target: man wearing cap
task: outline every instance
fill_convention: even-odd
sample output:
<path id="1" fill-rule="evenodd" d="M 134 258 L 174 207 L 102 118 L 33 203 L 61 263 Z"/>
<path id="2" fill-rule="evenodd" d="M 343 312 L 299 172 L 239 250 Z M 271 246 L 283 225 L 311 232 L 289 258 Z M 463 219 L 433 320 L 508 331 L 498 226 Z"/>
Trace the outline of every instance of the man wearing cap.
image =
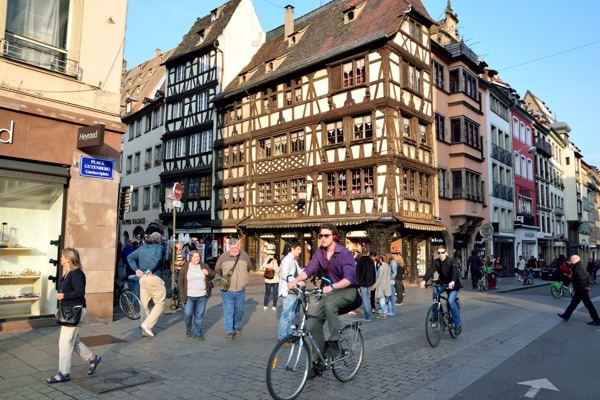
<path id="1" fill-rule="evenodd" d="M 140 247 L 128 256 L 128 261 L 132 269 L 140 279 L 140 298 L 146 319 L 142 322 L 140 329 L 143 336 L 155 337 L 152 330 L 163 310 L 166 297 L 166 291 L 165 284 L 162 278 L 162 266 L 164 255 L 164 250 L 161 244 L 161 234 L 157 232 L 153 232 Z M 148 307 L 151 298 L 155 304 L 151 311 Z"/>

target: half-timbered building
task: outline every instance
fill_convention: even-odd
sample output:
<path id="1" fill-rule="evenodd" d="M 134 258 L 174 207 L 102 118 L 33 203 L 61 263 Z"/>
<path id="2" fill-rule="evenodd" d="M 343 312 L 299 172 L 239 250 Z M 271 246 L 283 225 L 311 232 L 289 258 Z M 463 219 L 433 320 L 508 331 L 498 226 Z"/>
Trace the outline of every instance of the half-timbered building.
<path id="1" fill-rule="evenodd" d="M 339 0 L 330 2 L 302 17 L 294 19 L 292 6 L 286 6 L 284 25 L 267 33 L 266 43 L 217 100 L 222 118 L 215 142 L 215 182 L 216 204 L 215 226 L 235 228 L 244 235 L 246 250 L 259 266 L 268 255 L 286 253 L 286 240 L 297 238 L 305 243 L 304 261 L 317 246 L 316 236 L 320 223 L 331 222 L 340 228 L 340 242 L 355 252 L 365 245 L 380 253 L 402 252 L 413 278 L 429 263 L 429 240 L 433 232 L 445 230 L 437 221 L 436 179 L 437 175 L 432 127 L 432 83 L 429 32 L 432 21 L 420 1 L 388 0 Z"/>
<path id="2" fill-rule="evenodd" d="M 215 232 L 211 228 L 211 218 L 214 130 L 217 118 L 213 105 L 213 98 L 222 91 L 222 86 L 233 79 L 264 41 L 264 33 L 261 29 L 251 0 L 231 0 L 204 17 L 198 19 L 165 64 L 167 71 L 165 131 L 163 138 L 164 157 L 161 184 L 163 190 L 161 220 L 170 221 L 173 214 L 172 190 L 176 181 L 183 185 L 182 206 L 176 213 L 176 230 L 207 239 Z"/>

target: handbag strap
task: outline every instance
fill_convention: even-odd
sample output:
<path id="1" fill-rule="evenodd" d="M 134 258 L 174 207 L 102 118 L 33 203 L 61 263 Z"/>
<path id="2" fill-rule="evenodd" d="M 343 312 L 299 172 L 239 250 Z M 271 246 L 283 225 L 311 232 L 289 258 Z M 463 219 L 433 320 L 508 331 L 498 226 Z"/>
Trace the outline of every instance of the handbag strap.
<path id="1" fill-rule="evenodd" d="M 233 275 L 235 269 L 238 263 L 241 253 L 241 251 L 236 258 L 234 265 L 232 268 L 230 272 L 230 275 Z"/>

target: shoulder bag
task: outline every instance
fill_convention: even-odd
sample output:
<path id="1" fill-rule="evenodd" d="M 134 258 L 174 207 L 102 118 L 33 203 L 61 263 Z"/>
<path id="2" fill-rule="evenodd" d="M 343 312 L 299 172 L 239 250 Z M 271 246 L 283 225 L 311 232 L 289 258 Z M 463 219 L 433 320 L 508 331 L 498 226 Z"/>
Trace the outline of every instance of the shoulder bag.
<path id="1" fill-rule="evenodd" d="M 62 301 L 58 301 L 58 304 L 56 316 L 56 320 L 57 324 L 64 326 L 69 326 L 71 327 L 76 326 L 80 323 L 83 307 L 82 305 L 71 306 L 67 306 L 62 303 Z"/>
<path id="2" fill-rule="evenodd" d="M 236 257 L 236 260 L 232 269 L 226 274 L 221 276 L 219 283 L 220 288 L 222 291 L 226 291 L 229 289 L 231 282 L 231 278 L 239 260 L 240 255 L 241 253 Z"/>
<path id="3" fill-rule="evenodd" d="M 273 279 L 275 274 L 275 272 L 273 268 L 267 267 L 266 269 L 265 267 L 264 275 L 263 275 L 265 279 Z"/>

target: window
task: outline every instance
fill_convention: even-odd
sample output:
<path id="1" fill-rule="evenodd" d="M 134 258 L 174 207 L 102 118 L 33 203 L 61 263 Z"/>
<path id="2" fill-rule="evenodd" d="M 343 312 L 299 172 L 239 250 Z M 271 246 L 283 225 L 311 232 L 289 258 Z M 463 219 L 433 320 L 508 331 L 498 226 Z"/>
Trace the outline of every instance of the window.
<path id="1" fill-rule="evenodd" d="M 301 192 L 306 192 L 305 182 L 304 178 L 299 178 L 295 179 L 291 179 L 290 182 L 291 191 L 290 196 L 291 196 L 290 200 L 294 201 L 298 200 L 298 193 Z"/>
<path id="2" fill-rule="evenodd" d="M 513 117 L 513 136 L 518 139 L 519 137 L 519 121 L 517 118 Z"/>
<path id="3" fill-rule="evenodd" d="M 135 129 L 134 123 L 130 125 L 128 125 L 127 129 L 129 134 L 128 136 L 128 140 L 130 141 L 134 139 L 134 127 Z"/>
<path id="4" fill-rule="evenodd" d="M 287 154 L 287 135 L 282 135 L 274 137 L 274 156 L 284 155 Z"/>
<path id="5" fill-rule="evenodd" d="M 199 57 L 199 69 L 201 73 L 204 72 L 208 71 L 210 68 L 210 58 L 209 54 L 204 54 Z"/>
<path id="6" fill-rule="evenodd" d="M 165 159 L 169 160 L 175 158 L 175 141 L 174 139 L 165 142 Z"/>
<path id="7" fill-rule="evenodd" d="M 126 161 L 126 174 L 130 174 L 132 171 L 132 160 L 133 156 L 132 155 L 128 155 Z"/>
<path id="8" fill-rule="evenodd" d="M 141 156 L 140 152 L 138 152 L 134 154 L 134 164 L 133 168 L 134 172 L 139 172 L 140 170 L 140 160 Z"/>
<path id="9" fill-rule="evenodd" d="M 191 155 L 195 155 L 200 153 L 200 133 L 197 133 L 190 135 L 190 147 L 189 154 Z"/>
<path id="10" fill-rule="evenodd" d="M 452 171 L 452 195 L 454 199 L 468 199 L 480 201 L 482 200 L 481 193 L 481 184 L 480 175 L 468 170 L 461 170 L 459 171 Z"/>
<path id="11" fill-rule="evenodd" d="M 271 139 L 269 138 L 267 139 L 260 139 L 258 142 L 259 147 L 258 150 L 258 156 L 257 154 L 258 159 L 261 159 L 271 157 Z"/>
<path id="12" fill-rule="evenodd" d="M 271 183 L 263 183 L 259 185 L 259 202 L 260 204 L 271 203 Z"/>
<path id="13" fill-rule="evenodd" d="M 347 192 L 346 171 L 339 172 L 335 172 L 327 173 L 327 195 L 330 197 L 345 197 Z"/>
<path id="14" fill-rule="evenodd" d="M 439 197 L 442 198 L 450 198 L 450 188 L 449 175 L 449 171 L 448 171 L 444 169 L 440 169 L 438 172 L 438 189 Z"/>
<path id="15" fill-rule="evenodd" d="M 342 87 L 346 88 L 349 87 L 361 84 L 366 82 L 365 59 L 361 57 L 361 59 L 354 60 L 343 64 L 342 69 Z"/>
<path id="16" fill-rule="evenodd" d="M 199 177 L 192 177 L 188 179 L 188 183 L 186 189 L 186 194 L 188 199 L 197 199 L 199 194 L 199 181 L 200 181 Z"/>
<path id="17" fill-rule="evenodd" d="M 407 117 L 402 116 L 401 119 L 403 137 L 406 138 L 414 140 L 414 133 L 412 132 L 411 125 L 411 119 Z"/>
<path id="18" fill-rule="evenodd" d="M 423 42 L 422 41 L 421 32 L 421 25 L 416 22 L 413 20 L 409 20 L 409 34 L 413 39 L 419 43 Z"/>
<path id="19" fill-rule="evenodd" d="M 144 187 L 143 190 L 143 210 L 149 210 L 150 208 L 150 196 L 151 194 L 150 187 Z"/>
<path id="20" fill-rule="evenodd" d="M 199 192 L 199 196 L 202 198 L 210 198 L 212 189 L 211 184 L 211 176 L 209 175 L 204 175 L 200 177 Z"/>
<path id="21" fill-rule="evenodd" d="M 186 147 L 187 143 L 185 137 L 182 137 L 175 139 L 175 157 L 179 158 L 181 157 L 185 157 L 186 155 Z"/>
<path id="22" fill-rule="evenodd" d="M 152 114 L 148 114 L 145 118 L 145 132 L 149 132 L 151 130 L 152 126 Z"/>
<path id="23" fill-rule="evenodd" d="M 176 119 L 181 117 L 181 103 L 179 102 L 171 104 L 170 106 L 171 110 L 171 119 Z"/>
<path id="24" fill-rule="evenodd" d="M 279 181 L 273 183 L 273 201 L 274 203 L 281 202 L 287 202 L 288 200 L 288 190 L 287 181 Z"/>
<path id="25" fill-rule="evenodd" d="M 47 0 L 43 1 L 29 0 L 8 0 L 7 9 L 4 55 L 39 67 L 75 76 L 78 72 L 77 64 L 67 59 L 67 36 L 69 24 L 70 0 Z"/>
<path id="26" fill-rule="evenodd" d="M 368 194 L 373 193 L 373 168 L 366 168 L 364 169 L 356 169 L 351 171 L 351 186 L 352 194 Z"/>
<path id="27" fill-rule="evenodd" d="M 200 151 L 202 153 L 212 152 L 213 146 L 213 132 L 209 130 L 210 131 L 206 131 L 202 132 L 201 136 Z"/>
<path id="28" fill-rule="evenodd" d="M 476 77 L 472 75 L 462 68 L 457 68 L 449 72 L 450 88 L 450 93 L 457 93 L 461 92 L 472 98 L 478 102 L 478 82 Z"/>
<path id="29" fill-rule="evenodd" d="M 426 126 L 419 123 L 418 128 L 418 139 L 421 144 L 428 144 L 429 140 L 428 139 L 427 128 Z"/>
<path id="30" fill-rule="evenodd" d="M 162 123 L 162 108 L 158 108 L 152 112 L 152 119 L 153 123 L 152 127 L 155 128 L 161 125 Z"/>
<path id="31" fill-rule="evenodd" d="M 354 118 L 354 140 L 358 140 L 368 138 L 372 138 L 373 136 L 372 128 L 371 115 L 359 117 Z"/>
<path id="32" fill-rule="evenodd" d="M 410 89 L 419 94 L 422 92 L 422 81 L 421 70 L 414 66 L 409 64 L 406 68 L 405 73 L 406 74 L 404 83 L 406 87 Z"/>
<path id="33" fill-rule="evenodd" d="M 131 206 L 131 211 L 138 211 L 139 199 L 139 192 L 137 188 L 135 189 L 133 189 L 131 197 L 130 208 Z"/>
<path id="34" fill-rule="evenodd" d="M 146 149 L 145 149 L 144 168 L 147 169 L 151 168 L 152 166 L 152 148 L 148 148 Z"/>
<path id="35" fill-rule="evenodd" d="M 175 76 L 175 82 L 180 82 L 184 80 L 185 76 L 185 65 L 180 65 L 176 67 Z"/>
<path id="36" fill-rule="evenodd" d="M 302 152 L 302 154 L 305 150 L 305 139 L 304 132 L 302 131 L 298 131 L 296 132 L 292 132 L 290 136 L 291 138 L 291 153 L 295 153 Z"/>
<path id="37" fill-rule="evenodd" d="M 435 61 L 433 61 L 434 84 L 438 87 L 443 90 L 444 88 L 444 78 L 445 70 L 444 66 Z"/>
<path id="38" fill-rule="evenodd" d="M 477 149 L 481 149 L 481 142 L 479 132 L 479 125 L 468 119 L 463 117 L 455 119 L 451 119 L 451 143 L 463 143 Z"/>
<path id="39" fill-rule="evenodd" d="M 328 145 L 343 143 L 344 139 L 343 126 L 342 121 L 336 121 L 338 122 L 328 123 L 327 126 L 327 143 Z"/>
<path id="40" fill-rule="evenodd" d="M 153 186 L 152 201 L 152 208 L 156 209 L 157 208 L 159 207 L 160 203 L 160 185 L 155 185 Z"/>
<path id="41" fill-rule="evenodd" d="M 139 119 L 135 121 L 135 136 L 137 137 L 141 136 L 141 122 Z"/>
<path id="42" fill-rule="evenodd" d="M 197 110 L 200 111 L 206 111 L 208 108 L 208 92 L 206 91 L 198 94 L 197 101 Z"/>
<path id="43" fill-rule="evenodd" d="M 436 113 L 434 118 L 435 124 L 436 138 L 441 141 L 446 142 L 445 127 L 445 117 L 441 115 Z"/>

